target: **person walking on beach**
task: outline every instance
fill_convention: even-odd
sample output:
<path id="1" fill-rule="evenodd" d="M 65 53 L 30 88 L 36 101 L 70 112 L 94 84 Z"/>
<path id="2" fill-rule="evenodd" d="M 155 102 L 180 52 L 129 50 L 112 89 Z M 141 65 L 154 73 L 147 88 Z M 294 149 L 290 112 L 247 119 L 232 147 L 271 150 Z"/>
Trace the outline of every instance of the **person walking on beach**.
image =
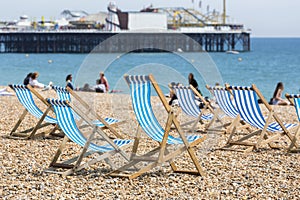
<path id="1" fill-rule="evenodd" d="M 104 72 L 100 72 L 100 78 L 98 83 L 101 84 L 103 84 L 105 87 L 105 92 L 108 92 L 109 90 L 109 84 L 107 79 L 104 74 Z"/>
<path id="2" fill-rule="evenodd" d="M 72 81 L 72 74 L 68 74 L 66 78 L 66 87 L 68 87 L 72 90 L 74 90 L 75 89 L 73 84 Z"/>
<path id="3" fill-rule="evenodd" d="M 283 83 L 282 82 L 278 82 L 275 90 L 273 94 L 273 98 L 272 96 L 270 103 L 272 105 L 289 105 L 289 102 L 287 100 L 283 99 L 282 98 L 282 93 L 284 89 Z"/>

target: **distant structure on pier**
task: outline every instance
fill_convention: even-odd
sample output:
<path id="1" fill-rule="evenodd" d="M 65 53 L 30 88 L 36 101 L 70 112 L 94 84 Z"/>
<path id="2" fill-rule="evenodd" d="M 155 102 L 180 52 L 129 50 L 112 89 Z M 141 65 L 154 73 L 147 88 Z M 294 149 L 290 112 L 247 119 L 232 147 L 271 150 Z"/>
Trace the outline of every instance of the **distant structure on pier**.
<path id="1" fill-rule="evenodd" d="M 64 10 L 61 14 L 61 19 L 55 20 L 45 20 L 43 16 L 40 21 L 30 21 L 28 16 L 22 15 L 18 21 L 10 22 L 0 22 L 0 53 L 84 53 L 88 53 L 94 49 L 97 45 L 109 38 L 117 34 L 124 34 L 129 38 L 134 37 L 141 40 L 134 42 L 149 44 L 158 42 L 154 40 L 167 39 L 170 41 L 165 45 L 174 46 L 176 42 L 176 34 L 183 34 L 190 37 L 201 45 L 203 51 L 214 52 L 237 51 L 250 51 L 250 38 L 251 30 L 245 29 L 243 24 L 227 23 L 225 8 L 222 13 L 207 10 L 207 14 L 204 14 L 197 10 L 180 7 L 167 7 L 163 8 L 150 6 L 139 11 L 129 12 L 124 12 L 119 9 L 115 3 L 109 3 L 107 12 L 101 12 L 94 14 L 89 14 L 84 11 L 76 11 Z M 122 45 L 132 45 L 127 43 L 132 41 L 123 36 L 124 40 L 121 45 L 118 45 L 114 48 L 109 48 L 111 52 L 117 52 L 125 50 Z M 188 44 L 182 43 L 180 48 L 184 51 L 199 51 L 199 49 L 194 49 Z M 109 51 L 106 49 L 99 49 L 99 53 Z M 160 51 L 156 49 L 149 49 L 146 51 Z M 172 36 L 175 41 L 172 42 Z"/>

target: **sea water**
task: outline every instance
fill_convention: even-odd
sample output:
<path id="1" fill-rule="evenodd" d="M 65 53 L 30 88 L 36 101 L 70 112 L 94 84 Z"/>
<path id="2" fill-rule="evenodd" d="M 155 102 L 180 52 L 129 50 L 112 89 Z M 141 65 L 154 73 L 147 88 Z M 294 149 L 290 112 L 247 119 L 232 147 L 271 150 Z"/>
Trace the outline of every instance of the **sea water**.
<path id="1" fill-rule="evenodd" d="M 160 85 L 165 85 L 169 82 L 179 82 L 187 86 L 187 77 L 190 72 L 194 73 L 202 91 L 205 95 L 209 95 L 205 88 L 205 84 L 213 85 L 216 81 L 222 84 L 227 83 L 232 85 L 249 86 L 252 84 L 256 84 L 266 98 L 270 99 L 278 81 L 282 81 L 284 85 L 284 92 L 293 93 L 299 93 L 300 83 L 299 75 L 300 71 L 300 38 L 251 38 L 251 51 L 237 54 L 217 53 L 187 53 L 183 52 L 169 53 L 148 53 L 102 54 L 0 54 L 0 85 L 4 86 L 13 83 L 17 84 L 21 83 L 28 72 L 38 71 L 40 75 L 38 79 L 41 82 L 46 84 L 51 81 L 56 85 L 65 86 L 65 77 L 69 74 L 73 74 L 75 85 L 81 88 L 85 82 L 91 86 L 94 85 L 100 71 L 104 71 L 109 82 L 111 90 L 122 91 L 127 87 L 123 79 L 123 74 L 145 74 L 152 73 L 159 82 L 164 82 Z M 166 85 L 163 90 L 167 92 Z"/>

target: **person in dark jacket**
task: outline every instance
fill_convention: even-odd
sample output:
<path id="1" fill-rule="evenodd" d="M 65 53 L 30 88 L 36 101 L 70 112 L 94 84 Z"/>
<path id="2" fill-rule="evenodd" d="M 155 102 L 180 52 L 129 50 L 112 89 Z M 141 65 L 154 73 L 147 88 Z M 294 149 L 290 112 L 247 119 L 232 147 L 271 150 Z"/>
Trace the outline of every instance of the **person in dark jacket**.
<path id="1" fill-rule="evenodd" d="M 66 78 L 66 87 L 68 87 L 73 90 L 74 90 L 74 86 L 72 82 L 72 74 L 68 74 Z"/>
<path id="2" fill-rule="evenodd" d="M 26 85 L 30 84 L 29 83 L 30 78 L 32 75 L 32 73 L 28 73 L 24 80 L 23 79 L 23 84 Z"/>
<path id="3" fill-rule="evenodd" d="M 198 84 L 194 77 L 193 73 L 190 73 L 188 77 L 189 84 L 192 85 L 202 96 L 202 94 L 198 87 Z"/>

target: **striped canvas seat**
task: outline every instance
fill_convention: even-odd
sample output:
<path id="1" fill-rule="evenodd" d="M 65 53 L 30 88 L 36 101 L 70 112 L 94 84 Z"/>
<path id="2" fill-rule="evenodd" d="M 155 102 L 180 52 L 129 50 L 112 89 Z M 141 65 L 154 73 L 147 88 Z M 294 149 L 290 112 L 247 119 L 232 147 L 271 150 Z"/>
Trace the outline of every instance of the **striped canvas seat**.
<path id="1" fill-rule="evenodd" d="M 288 149 L 289 152 L 298 152 L 300 151 L 300 147 L 298 145 L 298 140 L 300 132 L 300 94 L 285 94 L 286 98 L 290 101 L 293 106 L 294 104 L 295 111 L 296 109 L 296 113 L 298 120 L 298 126 L 295 132 L 294 136 L 290 145 Z"/>
<path id="2" fill-rule="evenodd" d="M 179 104 L 183 112 L 188 115 L 197 118 L 201 115 L 201 119 L 206 120 L 210 120 L 213 118 L 213 114 L 209 113 L 210 114 L 202 114 L 199 105 L 196 103 L 197 101 L 195 97 L 194 93 L 190 87 L 182 86 L 174 86 L 173 89 L 178 99 Z"/>
<path id="3" fill-rule="evenodd" d="M 24 107 L 25 108 L 22 114 L 19 119 L 10 133 L 9 137 L 20 137 L 28 139 L 31 138 L 35 137 L 39 135 L 44 135 L 47 133 L 43 132 L 37 134 L 37 131 L 41 128 L 48 126 L 55 125 L 57 122 L 55 118 L 48 116 L 48 112 L 51 111 L 47 109 L 43 112 L 35 103 L 32 94 L 33 94 L 42 102 L 48 107 L 47 103 L 43 97 L 33 88 L 29 85 L 30 86 L 11 84 L 13 85 L 9 85 L 15 92 L 17 97 L 19 101 Z M 20 132 L 16 132 L 18 128 L 28 113 L 29 113 L 38 119 L 38 120 L 37 124 L 33 127 L 27 129 Z M 56 130 L 57 126 L 55 126 L 50 130 L 49 134 L 54 134 L 55 130 Z"/>
<path id="4" fill-rule="evenodd" d="M 232 118 L 236 118 L 238 114 L 238 112 L 233 103 L 230 97 L 231 97 L 230 93 L 224 88 L 220 87 L 212 87 L 211 90 L 216 99 L 216 101 L 218 105 L 224 113 L 228 116 Z"/>
<path id="5" fill-rule="evenodd" d="M 293 101 L 293 102 L 296 112 L 298 119 L 299 123 L 300 121 L 300 94 L 288 94 L 284 95 L 290 100 L 291 98 Z"/>
<path id="6" fill-rule="evenodd" d="M 136 134 L 130 162 L 111 173 L 112 176 L 125 176 L 131 179 L 137 177 L 146 172 L 160 165 L 165 162 L 169 162 L 171 167 L 174 172 L 186 173 L 205 176 L 205 175 L 194 153 L 193 147 L 203 141 L 205 137 L 198 135 L 194 135 L 186 136 L 184 132 L 182 131 L 176 118 L 154 78 L 152 75 L 147 76 L 143 75 L 133 76 L 125 75 L 124 78 L 130 88 L 133 110 L 137 119 L 139 126 L 152 140 L 157 141 L 158 147 L 155 147 L 142 155 L 137 154 L 141 140 L 140 135 L 140 130 L 139 128 Z M 159 123 L 153 111 L 151 104 L 151 84 L 155 90 L 165 109 L 168 113 L 168 118 L 166 123 L 165 130 Z M 178 170 L 176 165 L 174 162 L 174 158 L 187 151 L 197 171 L 185 170 Z M 173 123 L 180 137 L 175 137 L 170 134 L 170 128 Z M 145 162 L 149 163 L 139 168 L 139 163 L 145 163 Z M 168 149 L 169 146 L 174 146 L 176 143 L 175 150 Z"/>
<path id="7" fill-rule="evenodd" d="M 39 119 L 43 116 L 44 113 L 37 107 L 33 99 L 31 91 L 24 85 L 16 85 L 14 84 L 10 86 L 14 89 L 14 90 L 16 93 L 16 95 L 21 104 L 34 116 Z M 49 116 L 46 116 L 44 120 L 49 123 L 54 123 L 58 122 L 53 118 Z"/>
<path id="8" fill-rule="evenodd" d="M 165 131 L 161 126 L 158 121 L 153 112 L 151 104 L 151 83 L 148 76 L 128 76 L 126 81 L 130 83 L 130 86 L 132 101 L 133 108 L 136 115 L 137 120 L 147 135 L 154 140 L 161 142 Z M 169 144 L 182 144 L 182 140 L 173 136 L 169 135 L 167 142 Z M 187 141 L 191 142 L 201 137 L 202 136 L 191 135 L 187 137 Z"/>
<path id="9" fill-rule="evenodd" d="M 292 137 L 288 130 L 297 124 L 283 123 L 281 121 L 270 105 L 267 102 L 257 87 L 253 84 L 251 87 L 247 87 L 235 86 L 226 85 L 226 89 L 232 92 L 234 99 L 235 105 L 241 119 L 245 122 L 258 129 L 250 133 L 245 136 L 234 141 L 233 138 L 236 134 L 236 128 L 234 128 L 231 134 L 227 143 L 226 148 L 231 147 L 235 145 L 247 146 L 247 149 L 244 151 L 250 151 L 256 149 L 265 144 L 269 145 L 272 148 L 278 148 L 278 146 L 274 146 L 274 142 L 278 139 L 283 136 L 287 136 L 290 141 Z M 261 106 L 265 106 L 268 112 L 266 119 L 263 115 L 261 109 L 260 105 L 257 103 L 259 98 L 263 104 Z M 254 141 L 253 139 L 256 137 Z M 269 134 L 266 133 L 269 132 Z"/>
<path id="10" fill-rule="evenodd" d="M 253 89 L 252 87 L 237 87 L 232 86 L 228 89 L 232 90 L 237 109 L 241 117 L 244 121 L 257 128 L 262 129 L 263 129 L 266 124 L 265 118 L 262 113 L 260 107 L 258 103 L 258 99 L 256 93 Z M 273 132 L 281 131 L 283 130 L 281 126 L 276 122 L 273 122 L 268 125 L 267 130 Z M 295 124 L 284 124 L 284 125 L 287 129 L 296 126 Z"/>
<path id="11" fill-rule="evenodd" d="M 50 103 L 54 109 L 57 118 L 58 124 L 62 130 L 66 135 L 69 138 L 74 142 L 81 146 L 82 148 L 86 144 L 87 140 L 82 134 L 79 130 L 75 122 L 74 116 L 73 116 L 71 107 L 66 102 L 66 101 L 51 99 L 47 99 L 48 103 Z M 110 145 L 100 146 L 99 146 L 93 143 L 91 143 L 89 147 L 91 150 L 96 151 L 105 152 L 110 151 L 115 149 Z M 132 141 L 130 140 L 126 140 L 116 139 L 115 138 L 114 143 L 120 147 L 124 145 L 128 144 Z"/>
<path id="12" fill-rule="evenodd" d="M 63 87 L 53 85 L 52 87 L 53 91 L 54 89 L 58 97 L 58 99 L 62 100 L 66 100 L 71 101 L 71 96 L 67 89 Z"/>
<path id="13" fill-rule="evenodd" d="M 117 139 L 111 140 L 102 129 L 98 129 L 90 120 L 87 116 L 75 107 L 71 107 L 68 100 L 47 99 L 47 102 L 51 105 L 55 112 L 58 124 L 61 129 L 65 134 L 65 138 L 57 151 L 50 165 L 50 169 L 46 170 L 46 172 L 59 173 L 65 176 L 69 175 L 75 172 L 85 168 L 101 160 L 109 161 L 108 164 L 113 164 L 107 159 L 117 153 L 118 153 L 127 161 L 129 160 L 128 156 L 120 148 L 131 143 L 131 140 L 123 139 Z M 66 160 L 61 163 L 57 162 L 59 157 L 63 151 L 65 147 L 66 143 L 69 139 L 83 148 L 79 156 Z M 84 136 L 77 126 L 73 115 L 72 111 L 75 111 L 92 129 L 88 138 Z M 101 143 L 105 142 L 102 146 L 94 143 L 95 134 L 99 134 L 101 138 Z M 61 172 L 56 171 L 56 168 L 67 168 L 68 170 Z M 90 160 L 86 162 L 82 161 L 85 157 Z M 96 153 L 96 157 L 92 156 L 88 158 L 88 156 L 95 153 Z"/>
<path id="14" fill-rule="evenodd" d="M 71 95 L 69 91 L 66 88 L 58 86 L 52 86 L 52 89 L 56 91 L 57 94 L 59 99 L 62 100 L 66 100 L 71 101 Z M 112 125 L 116 123 L 120 122 L 120 120 L 114 118 L 106 117 L 104 119 L 108 125 Z M 98 120 L 94 120 L 93 123 L 99 127 L 105 127 L 105 126 L 102 122 Z M 73 114 L 75 119 L 78 120 L 80 120 L 80 116 L 77 115 L 76 112 L 74 112 L 72 111 Z"/>
<path id="15" fill-rule="evenodd" d="M 58 86 L 54 86 L 54 84 L 52 87 L 53 91 L 54 89 L 57 95 L 60 100 L 66 100 L 71 101 L 71 96 L 67 89 L 63 87 Z M 72 110 L 73 115 L 76 120 L 80 120 L 80 117 L 73 111 Z"/>
<path id="16" fill-rule="evenodd" d="M 233 120 L 229 122 L 224 120 L 226 120 L 226 118 L 222 121 L 224 121 L 223 126 L 225 128 L 224 132 L 225 134 L 231 131 L 232 127 L 239 123 L 243 125 L 245 125 L 245 123 L 243 122 L 238 114 L 238 112 L 233 102 L 233 99 L 231 99 L 232 96 L 229 91 L 226 90 L 226 88 L 218 86 L 219 87 L 211 87 L 207 85 L 206 86 L 206 87 L 212 94 L 215 98 L 215 101 L 220 110 L 224 113 L 229 117 L 233 119 Z"/>

